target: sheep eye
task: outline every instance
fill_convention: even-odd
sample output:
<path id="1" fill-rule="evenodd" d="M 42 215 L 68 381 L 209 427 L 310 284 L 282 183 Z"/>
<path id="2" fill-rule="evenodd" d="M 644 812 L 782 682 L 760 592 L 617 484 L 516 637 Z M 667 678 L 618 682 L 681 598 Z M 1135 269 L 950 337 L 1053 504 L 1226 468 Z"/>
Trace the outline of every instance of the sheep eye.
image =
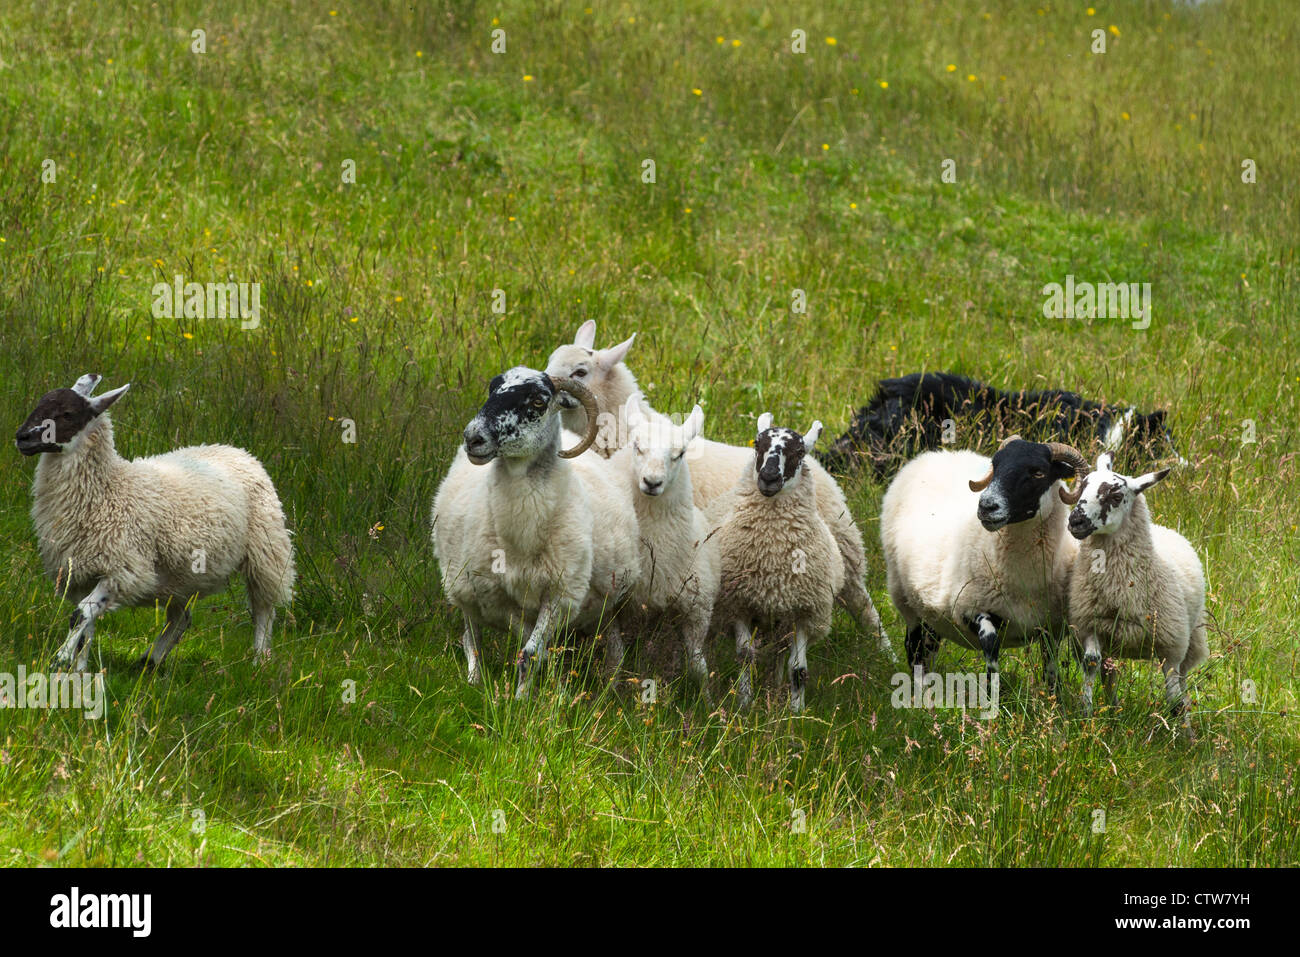
<path id="1" fill-rule="evenodd" d="M 1045 472 L 1040 469 L 1035 469 L 1031 471 L 1031 476 L 1036 479 L 1040 479 L 1045 478 Z"/>
<path id="2" fill-rule="evenodd" d="M 574 378 L 581 378 L 586 376 L 588 371 L 586 368 L 580 367 L 575 369 L 572 374 Z"/>
<path id="3" fill-rule="evenodd" d="M 545 399 L 540 397 L 537 397 L 532 400 L 533 407 L 541 409 L 546 407 L 548 403 Z"/>

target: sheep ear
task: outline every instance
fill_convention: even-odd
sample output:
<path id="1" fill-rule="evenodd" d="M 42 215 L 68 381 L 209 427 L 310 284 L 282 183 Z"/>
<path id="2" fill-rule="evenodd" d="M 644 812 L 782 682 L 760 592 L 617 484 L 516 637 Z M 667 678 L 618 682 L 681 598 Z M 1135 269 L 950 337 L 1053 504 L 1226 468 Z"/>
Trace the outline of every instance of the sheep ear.
<path id="1" fill-rule="evenodd" d="M 606 368 L 611 368 L 624 360 L 627 353 L 633 344 L 636 334 L 634 334 L 623 342 L 604 350 L 600 350 L 595 353 L 596 361 Z"/>
<path id="2" fill-rule="evenodd" d="M 81 376 L 71 388 L 74 392 L 83 397 L 89 398 L 89 397 L 102 379 L 101 375 L 90 373 Z"/>
<path id="3" fill-rule="evenodd" d="M 757 432 L 761 433 L 767 430 L 771 427 L 772 417 L 772 413 L 766 412 L 759 416 L 757 423 Z"/>
<path id="4" fill-rule="evenodd" d="M 823 428 L 823 424 L 819 420 L 815 420 L 803 437 L 804 446 L 806 451 L 811 451 L 818 439 Z"/>
<path id="5" fill-rule="evenodd" d="M 1168 467 L 1154 472 L 1148 473 L 1133 480 L 1133 487 L 1137 493 L 1143 492 L 1150 488 L 1161 481 L 1169 475 L 1171 471 L 1171 467 Z"/>
<path id="6" fill-rule="evenodd" d="M 123 395 L 130 389 L 130 382 L 118 388 L 88 400 L 91 408 L 97 415 L 103 413 Z"/>
<path id="7" fill-rule="evenodd" d="M 1096 464 L 1096 470 L 1101 471 L 1111 471 L 1114 460 L 1114 455 L 1110 452 L 1103 452 L 1098 458 Z"/>
<path id="8" fill-rule="evenodd" d="M 580 326 L 575 337 L 574 344 L 577 346 L 588 349 L 594 349 L 596 326 L 595 321 L 589 319 Z"/>
<path id="9" fill-rule="evenodd" d="M 683 445 L 688 445 L 701 433 L 704 416 L 702 408 L 696 404 L 682 427 L 682 433 Z"/>

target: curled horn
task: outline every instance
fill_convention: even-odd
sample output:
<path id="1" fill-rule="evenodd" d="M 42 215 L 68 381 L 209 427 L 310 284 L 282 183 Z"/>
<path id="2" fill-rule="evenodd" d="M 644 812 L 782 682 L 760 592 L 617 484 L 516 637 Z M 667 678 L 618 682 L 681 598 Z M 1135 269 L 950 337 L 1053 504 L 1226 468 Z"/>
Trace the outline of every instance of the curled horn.
<path id="1" fill-rule="evenodd" d="M 588 449 L 594 442 L 599 429 L 599 407 L 595 396 L 584 386 L 573 378 L 560 378 L 548 377 L 554 389 L 568 393 L 580 401 L 587 413 L 587 429 L 582 441 L 576 446 L 567 450 L 562 450 L 558 453 L 561 458 L 574 458 Z"/>
<path id="2" fill-rule="evenodd" d="M 1069 493 L 1063 486 L 1058 489 L 1058 495 L 1063 504 L 1072 506 L 1077 504 L 1082 492 L 1082 477 L 1088 472 L 1088 464 L 1080 452 L 1069 445 L 1057 442 L 1047 443 L 1053 461 L 1064 461 L 1073 467 L 1075 471 L 1076 481 L 1075 491 Z"/>
<path id="3" fill-rule="evenodd" d="M 967 483 L 972 492 L 982 492 L 992 482 L 994 472 L 991 466 L 988 474 L 982 479 L 977 481 L 972 480 Z M 1013 441 L 1020 440 L 1021 436 L 1018 433 L 1003 440 L 999 447 L 999 451 Z"/>

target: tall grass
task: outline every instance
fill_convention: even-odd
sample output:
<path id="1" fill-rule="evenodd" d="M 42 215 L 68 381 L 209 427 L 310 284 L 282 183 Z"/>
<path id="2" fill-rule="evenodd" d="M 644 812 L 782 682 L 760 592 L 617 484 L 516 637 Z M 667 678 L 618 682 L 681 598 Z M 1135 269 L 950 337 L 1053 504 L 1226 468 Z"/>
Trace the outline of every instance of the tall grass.
<path id="1" fill-rule="evenodd" d="M 70 713 L 0 710 L 0 859 L 18 863 L 1208 865 L 1297 863 L 1296 566 L 1297 276 L 1297 10 L 1289 3 L 1060 3 L 711 5 L 399 3 L 264 5 L 125 2 L 113 10 L 72 3 L 9 2 L 0 15 L 0 403 L 15 428 L 42 393 L 91 370 L 134 387 L 114 411 L 119 450 L 131 457 L 207 440 L 246 446 L 266 463 L 290 512 L 301 578 L 271 665 L 255 667 L 241 585 L 204 603 L 164 674 L 142 677 L 130 666 L 163 624 L 157 610 L 115 611 L 97 632 L 111 705 L 100 723 Z M 1003 714 L 995 720 L 891 708 L 890 665 L 871 654 L 845 617 L 812 657 L 811 714 L 792 719 L 776 694 L 741 716 L 724 696 L 715 711 L 670 681 L 653 706 L 585 675 L 582 652 L 549 673 L 532 702 L 509 699 L 510 638 L 490 641 L 488 686 L 464 687 L 456 621 L 441 594 L 428 540 L 428 505 L 489 376 L 517 363 L 537 366 L 588 317 L 606 344 L 639 332 L 629 361 L 660 409 L 705 405 L 709 435 L 745 442 L 760 411 L 843 426 L 879 376 L 946 367 L 1010 387 L 1068 386 L 1098 398 L 1166 408 L 1189 468 L 1151 494 L 1153 514 L 1195 543 L 1209 575 L 1212 657 L 1192 680 L 1201 741 L 1191 748 L 1164 729 L 1154 666 L 1124 668 L 1120 709 L 1084 722 L 1073 702 L 1079 673 L 1066 671 L 1067 701 L 1048 702 L 1030 656 L 1004 656 Z M 0 455 L 0 670 L 46 665 L 69 613 L 42 578 L 28 514 L 31 462 Z M 1154 325 L 1043 319 L 1041 287 L 1065 277 L 1153 283 Z M 262 283 L 262 326 L 152 317 L 151 286 L 176 276 Z M 869 545 L 870 587 L 894 635 L 877 542 L 880 485 L 863 475 L 845 487 Z M 712 654 L 723 692 L 734 669 L 723 642 Z M 975 660 L 945 648 L 938 666 L 971 671 Z M 1106 30 L 1107 53 L 1090 54 L 1091 30 Z M 789 52 L 794 28 L 807 31 L 807 54 Z M 807 292 L 808 313 L 791 313 L 792 290 Z M 495 28 L 506 29 L 507 53 L 489 52 Z M 195 28 L 206 30 L 207 53 L 190 52 Z M 940 181 L 943 160 L 956 160 L 956 184 Z M 341 419 L 355 421 L 358 442 L 343 443 Z M 1242 183 L 1243 160 L 1256 161 L 1258 182 Z"/>

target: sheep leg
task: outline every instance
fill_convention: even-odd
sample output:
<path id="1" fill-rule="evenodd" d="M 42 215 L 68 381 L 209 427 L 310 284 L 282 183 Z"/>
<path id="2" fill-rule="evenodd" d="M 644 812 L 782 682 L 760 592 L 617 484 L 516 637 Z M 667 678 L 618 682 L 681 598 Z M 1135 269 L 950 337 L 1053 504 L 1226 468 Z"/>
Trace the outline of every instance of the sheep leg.
<path id="1" fill-rule="evenodd" d="M 1180 698 L 1180 711 L 1183 721 L 1183 725 L 1188 737 L 1189 741 L 1194 742 L 1197 738 L 1191 720 L 1191 713 L 1190 700 L 1187 690 L 1187 677 L 1189 669 L 1186 658 L 1179 668 Z"/>
<path id="2" fill-rule="evenodd" d="M 533 674 L 538 667 L 545 663 L 549 653 L 549 643 L 551 636 L 554 607 L 551 602 L 543 602 L 539 609 L 537 617 L 529 638 L 519 655 L 517 668 L 518 676 L 516 699 L 525 698 L 529 691 Z"/>
<path id="3" fill-rule="evenodd" d="M 748 621 L 736 620 L 734 624 L 736 639 L 736 654 L 741 666 L 741 670 L 736 685 L 738 708 L 742 710 L 749 707 L 753 700 L 752 675 L 756 658 L 753 646 L 753 638 Z"/>
<path id="4" fill-rule="evenodd" d="M 869 593 L 861 581 L 850 579 L 845 585 L 840 597 L 846 608 L 858 623 L 861 629 L 874 636 L 881 651 L 890 661 L 895 661 L 894 652 L 884 632 L 880 617 Z"/>
<path id="5" fill-rule="evenodd" d="M 914 671 L 919 667 L 923 673 L 931 669 L 932 659 L 939 646 L 939 640 L 933 629 L 923 622 L 918 622 L 908 630 L 905 640 L 905 646 L 909 667 Z"/>
<path id="6" fill-rule="evenodd" d="M 1190 703 L 1186 695 L 1184 678 L 1178 665 L 1167 658 L 1161 665 L 1165 675 L 1166 697 L 1171 717 L 1177 718 L 1181 716 L 1183 726 L 1188 733 L 1190 738 L 1194 740 L 1194 734 L 1191 727 L 1190 718 Z"/>
<path id="7" fill-rule="evenodd" d="M 968 621 L 968 626 L 977 639 L 984 654 L 987 675 L 991 676 L 999 673 L 1000 629 L 1005 622 L 998 616 L 980 612 L 973 620 Z"/>
<path id="8" fill-rule="evenodd" d="M 1118 667 L 1115 659 L 1107 658 L 1102 662 L 1102 675 L 1103 687 L 1110 707 L 1118 708 L 1118 700 L 1116 682 Z"/>
<path id="9" fill-rule="evenodd" d="M 808 640 L 805 626 L 801 623 L 796 626 L 794 641 L 790 655 L 789 663 L 790 695 L 790 706 L 793 713 L 799 713 L 804 709 L 807 677 L 807 666 L 806 655 Z"/>
<path id="10" fill-rule="evenodd" d="M 94 622 L 99 616 L 116 607 L 108 583 L 101 580 L 89 594 L 80 602 L 70 622 L 70 630 L 64 644 L 57 653 L 55 660 L 56 666 L 66 666 L 76 661 L 76 670 L 85 672 L 94 629 Z"/>
<path id="11" fill-rule="evenodd" d="M 684 638 L 686 649 L 688 670 L 708 700 L 708 668 L 705 653 L 705 647 L 709 623 L 709 617 L 705 616 L 698 620 L 689 621 L 684 628 Z"/>
<path id="12" fill-rule="evenodd" d="M 1084 673 L 1082 699 L 1083 708 L 1085 716 L 1092 716 L 1094 701 L 1094 685 L 1102 660 L 1099 642 L 1095 635 L 1084 636 L 1083 647 L 1083 669 Z"/>
<path id="13" fill-rule="evenodd" d="M 608 679 L 612 681 L 616 679 L 620 670 L 625 654 L 625 645 L 622 638 L 620 628 L 616 622 L 612 622 L 604 629 L 605 645 L 605 664 Z"/>
<path id="14" fill-rule="evenodd" d="M 462 644 L 467 662 L 467 682 L 471 685 L 478 685 L 481 681 L 481 674 L 479 666 L 480 653 L 479 638 L 480 628 L 478 624 L 468 612 L 463 612 L 464 622 L 464 628 L 462 636 Z"/>
<path id="15" fill-rule="evenodd" d="M 1057 634 L 1048 633 L 1043 636 L 1040 647 L 1043 659 L 1044 675 L 1050 694 L 1060 700 L 1060 685 L 1058 665 L 1060 638 Z"/>
<path id="16" fill-rule="evenodd" d="M 173 603 L 168 604 L 166 626 L 148 653 L 142 658 L 140 663 L 143 667 L 155 669 L 160 668 L 168 654 L 179 641 L 191 622 L 192 618 L 188 603 Z"/>
<path id="17" fill-rule="evenodd" d="M 88 660 L 91 647 L 93 642 L 94 628 L 94 621 L 92 620 L 86 626 L 80 652 L 77 657 L 75 668 L 77 672 L 86 672 L 88 669 Z"/>
<path id="18" fill-rule="evenodd" d="M 271 656 L 271 629 L 276 615 L 274 604 L 254 592 L 250 601 L 254 622 L 254 648 L 255 656 L 260 660 L 268 660 Z"/>

